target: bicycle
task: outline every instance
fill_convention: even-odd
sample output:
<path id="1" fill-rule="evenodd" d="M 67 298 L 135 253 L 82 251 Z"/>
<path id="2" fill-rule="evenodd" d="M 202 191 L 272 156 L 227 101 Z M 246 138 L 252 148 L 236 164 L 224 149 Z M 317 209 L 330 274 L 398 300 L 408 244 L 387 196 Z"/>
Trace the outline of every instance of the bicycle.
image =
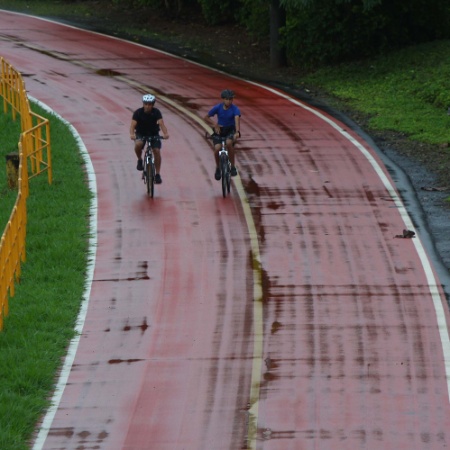
<path id="1" fill-rule="evenodd" d="M 221 147 L 219 151 L 219 166 L 221 173 L 222 189 L 222 193 L 224 198 L 230 193 L 231 185 L 231 162 L 229 158 L 228 151 L 226 147 L 227 136 L 221 136 Z M 206 137 L 213 140 L 215 138 L 220 136 L 214 135 L 209 135 L 207 132 Z"/>
<path id="2" fill-rule="evenodd" d="M 164 139 L 158 135 L 156 136 L 147 136 L 143 138 L 145 152 L 143 160 L 143 169 L 142 178 L 147 188 L 147 193 L 152 199 L 154 196 L 154 190 L 156 170 L 155 167 L 154 155 L 152 149 L 152 144 L 154 140 Z"/>

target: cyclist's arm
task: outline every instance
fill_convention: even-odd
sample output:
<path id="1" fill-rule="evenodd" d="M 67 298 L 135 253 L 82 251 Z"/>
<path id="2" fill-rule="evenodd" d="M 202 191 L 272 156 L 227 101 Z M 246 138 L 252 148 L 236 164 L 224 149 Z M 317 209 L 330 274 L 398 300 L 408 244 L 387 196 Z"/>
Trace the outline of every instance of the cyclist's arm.
<path id="1" fill-rule="evenodd" d="M 213 116 L 211 116 L 208 114 L 204 116 L 204 118 L 205 122 L 211 126 L 215 132 L 219 134 L 220 132 L 220 127 L 213 118 Z"/>
<path id="2" fill-rule="evenodd" d="M 235 118 L 235 139 L 236 139 L 241 136 L 240 129 L 240 115 L 235 115 L 234 120 Z"/>
<path id="3" fill-rule="evenodd" d="M 135 138 L 135 130 L 137 125 L 137 121 L 133 119 L 131 122 L 130 129 L 130 137 L 133 141 Z"/>
<path id="4" fill-rule="evenodd" d="M 168 131 L 166 126 L 162 118 L 157 121 L 157 122 L 161 129 L 163 133 L 163 137 L 164 139 L 168 139 L 169 137 Z"/>

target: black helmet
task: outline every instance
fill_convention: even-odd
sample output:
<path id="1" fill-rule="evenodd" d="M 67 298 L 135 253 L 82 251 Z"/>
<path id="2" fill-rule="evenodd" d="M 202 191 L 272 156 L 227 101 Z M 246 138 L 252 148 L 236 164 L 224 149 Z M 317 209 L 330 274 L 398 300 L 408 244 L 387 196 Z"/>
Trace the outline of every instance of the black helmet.
<path id="1" fill-rule="evenodd" d="M 226 89 L 221 92 L 221 98 L 224 99 L 231 99 L 235 97 L 234 91 L 227 89 Z"/>

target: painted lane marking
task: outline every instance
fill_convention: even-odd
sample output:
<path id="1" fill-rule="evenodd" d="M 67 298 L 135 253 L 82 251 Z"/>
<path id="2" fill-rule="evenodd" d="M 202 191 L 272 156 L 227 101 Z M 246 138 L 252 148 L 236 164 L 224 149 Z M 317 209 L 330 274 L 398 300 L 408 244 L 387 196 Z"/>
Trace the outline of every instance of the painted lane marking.
<path id="1" fill-rule="evenodd" d="M 260 390 L 262 374 L 263 346 L 264 341 L 263 330 L 263 302 L 262 279 L 262 269 L 258 237 L 250 207 L 240 177 L 235 177 L 235 186 L 238 192 L 247 224 L 249 232 L 252 257 L 253 283 L 253 348 L 251 382 L 249 404 L 247 434 L 247 448 L 251 450 L 256 449 L 256 444 Z"/>

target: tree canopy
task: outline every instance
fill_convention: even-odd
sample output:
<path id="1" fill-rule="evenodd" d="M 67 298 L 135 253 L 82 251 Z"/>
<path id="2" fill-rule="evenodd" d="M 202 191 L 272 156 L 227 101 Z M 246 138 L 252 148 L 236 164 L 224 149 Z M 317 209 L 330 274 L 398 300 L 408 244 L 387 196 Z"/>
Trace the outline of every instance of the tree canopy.
<path id="1" fill-rule="evenodd" d="M 450 2 L 445 0 L 251 0 L 99 0 L 99 2 L 121 4 L 128 8 L 132 7 L 151 6 L 173 16 L 197 13 L 207 24 L 234 23 L 244 26 L 251 35 L 270 40 L 271 61 L 277 66 L 291 63 L 310 67 L 353 60 L 377 55 L 406 46 L 450 37 Z"/>

